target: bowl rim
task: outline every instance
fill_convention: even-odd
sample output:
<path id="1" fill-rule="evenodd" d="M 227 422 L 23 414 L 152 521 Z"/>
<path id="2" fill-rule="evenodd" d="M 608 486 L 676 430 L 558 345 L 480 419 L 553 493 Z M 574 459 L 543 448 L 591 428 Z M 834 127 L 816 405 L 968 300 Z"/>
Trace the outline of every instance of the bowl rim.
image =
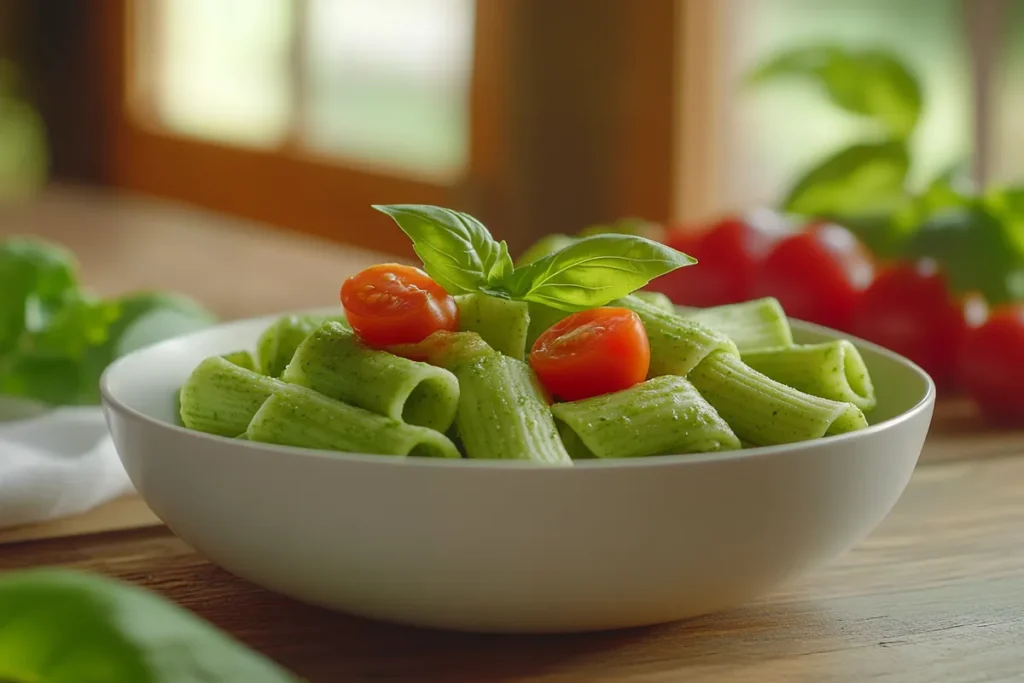
<path id="1" fill-rule="evenodd" d="M 247 327 L 261 321 L 271 322 L 285 315 L 335 314 L 337 309 L 313 308 L 233 320 L 158 342 L 135 350 L 117 359 L 105 368 L 99 382 L 101 398 L 105 407 L 157 429 L 166 430 L 228 448 L 354 463 L 373 463 L 380 466 L 411 468 L 451 468 L 468 471 L 495 470 L 563 472 L 616 469 L 629 469 L 715 463 L 792 454 L 866 438 L 912 420 L 933 406 L 936 394 L 935 382 L 920 366 L 905 357 L 879 345 L 834 329 L 793 318 L 788 319 L 793 329 L 849 341 L 908 368 L 925 380 L 927 390 L 918 402 L 902 413 L 858 431 L 792 443 L 707 453 L 665 455 L 644 457 L 575 460 L 572 467 L 554 467 L 524 460 L 448 458 L 408 458 L 304 448 L 241 440 L 201 432 L 147 415 L 131 407 L 116 397 L 110 387 L 111 379 L 121 367 L 138 354 L 158 351 L 161 347 L 186 344 L 194 337 L 233 327 Z"/>

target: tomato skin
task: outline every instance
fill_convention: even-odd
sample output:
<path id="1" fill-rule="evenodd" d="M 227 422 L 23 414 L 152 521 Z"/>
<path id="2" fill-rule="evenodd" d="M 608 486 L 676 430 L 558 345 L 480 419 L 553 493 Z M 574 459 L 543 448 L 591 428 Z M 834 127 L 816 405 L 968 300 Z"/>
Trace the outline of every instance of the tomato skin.
<path id="1" fill-rule="evenodd" d="M 866 249 L 852 233 L 838 224 L 816 224 L 803 232 L 788 237 L 778 242 L 757 270 L 752 291 L 752 298 L 776 297 L 789 317 L 814 323 L 838 330 L 848 331 L 860 295 L 873 279 L 873 263 Z"/>
<path id="2" fill-rule="evenodd" d="M 355 332 L 366 344 L 377 347 L 418 343 L 436 331 L 456 331 L 458 327 L 458 311 L 455 299 L 419 268 L 399 264 L 379 264 L 366 269 L 345 280 L 341 288 L 340 296 L 347 320 Z"/>
<path id="3" fill-rule="evenodd" d="M 923 261 L 915 263 L 898 263 L 883 270 L 863 293 L 854 311 L 850 333 L 878 344 L 912 360 L 928 373 L 940 388 L 951 386 L 955 383 L 957 363 L 967 330 L 963 304 L 949 293 L 944 275 L 931 261 Z"/>
<path id="4" fill-rule="evenodd" d="M 996 422 L 1010 424 L 1024 424 L 1024 302 L 997 308 L 981 326 L 968 328 L 961 357 L 960 378 L 965 390 L 975 401 L 986 416 Z"/>
<path id="5" fill-rule="evenodd" d="M 536 340 L 529 355 L 529 363 L 543 385 L 554 397 L 564 401 L 574 401 L 623 390 L 643 381 L 646 377 L 650 362 L 649 341 L 641 319 L 632 311 L 622 308 L 605 307 L 578 312 L 553 325 Z"/>
<path id="6" fill-rule="evenodd" d="M 701 232 L 679 227 L 671 231 L 666 241 L 668 246 L 697 259 L 698 264 L 671 272 L 653 281 L 647 288 L 663 293 L 679 305 L 706 307 L 742 302 L 750 298 L 756 269 L 776 241 L 791 233 L 791 229 L 781 216 L 765 208 L 743 216 L 729 215 Z"/>

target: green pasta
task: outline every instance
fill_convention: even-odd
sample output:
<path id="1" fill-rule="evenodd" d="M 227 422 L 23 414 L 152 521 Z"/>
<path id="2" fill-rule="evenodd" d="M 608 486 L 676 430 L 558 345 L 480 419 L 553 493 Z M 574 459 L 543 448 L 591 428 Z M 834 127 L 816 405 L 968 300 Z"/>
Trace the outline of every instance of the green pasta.
<path id="1" fill-rule="evenodd" d="M 434 430 L 410 425 L 326 397 L 312 390 L 296 385 L 288 385 L 275 391 L 256 412 L 245 433 L 249 441 L 308 448 L 380 455 L 461 458 L 459 451 L 446 436 Z"/>
<path id="2" fill-rule="evenodd" d="M 870 376 L 862 358 L 854 345 L 846 340 L 836 340 L 830 342 L 762 350 L 742 353 L 742 361 L 752 368 L 772 379 L 812 395 L 837 401 L 852 403 L 867 412 L 876 406 L 876 396 Z"/>
<path id="3" fill-rule="evenodd" d="M 643 290 L 639 290 L 630 295 L 635 298 L 640 299 L 651 305 L 668 313 L 674 314 L 678 312 L 676 307 L 668 296 L 658 292 Z"/>
<path id="4" fill-rule="evenodd" d="M 647 332 L 650 348 L 650 366 L 648 377 L 671 375 L 686 377 L 692 369 L 711 353 L 718 351 L 738 356 L 739 352 L 735 345 L 729 338 L 698 323 L 665 311 L 660 308 L 634 296 L 627 296 L 613 304 L 633 310 L 641 319 Z"/>
<path id="5" fill-rule="evenodd" d="M 266 329 L 257 342 L 257 354 L 260 372 L 272 377 L 280 377 L 300 344 L 311 334 L 328 321 L 349 327 L 343 316 L 311 315 L 287 315 L 278 319 Z"/>
<path id="6" fill-rule="evenodd" d="M 250 352 L 242 350 L 225 354 L 222 357 L 226 360 L 245 369 L 257 372 L 259 371 L 256 360 Z"/>
<path id="7" fill-rule="evenodd" d="M 539 337 L 552 326 L 569 316 L 570 313 L 541 304 L 531 302 L 528 307 L 529 313 L 529 325 L 526 343 L 526 348 L 531 349 Z"/>
<path id="8" fill-rule="evenodd" d="M 462 444 L 468 458 L 527 460 L 546 465 L 571 465 L 571 459 L 560 438 L 550 408 L 529 366 L 522 361 L 500 354 L 493 353 L 462 363 L 454 363 L 461 390 L 456 422 Z"/>
<path id="9" fill-rule="evenodd" d="M 281 377 L 284 381 L 310 388 L 328 397 L 413 425 L 427 427 L 444 433 L 453 423 L 459 403 L 459 384 L 453 374 L 441 368 L 403 358 L 387 352 L 366 347 L 344 326 L 336 322 L 327 322 L 307 337 L 299 346 Z"/>
<path id="10" fill-rule="evenodd" d="M 673 376 L 661 376 L 644 382 L 622 391 L 569 403 L 557 404 L 551 408 L 555 418 L 578 438 L 588 452 L 599 458 L 621 458 L 736 450 L 742 445 L 729 426 L 685 378 Z M 579 453 L 579 446 L 574 443 L 573 450 Z"/>
<path id="11" fill-rule="evenodd" d="M 768 297 L 745 302 L 702 309 L 683 309 L 678 312 L 682 317 L 699 323 L 731 339 L 742 354 L 752 350 L 790 346 L 794 343 L 788 319 L 776 298 Z"/>
<path id="12" fill-rule="evenodd" d="M 191 429 L 221 436 L 234 437 L 246 431 L 253 416 L 272 393 L 285 385 L 280 381 L 244 368 L 220 356 L 214 356 L 204 360 L 194 369 L 179 392 L 180 414 L 183 425 Z"/>
<path id="13" fill-rule="evenodd" d="M 478 333 L 489 346 L 502 353 L 521 360 L 525 358 L 530 316 L 527 303 L 479 293 L 473 293 L 456 297 L 459 313 L 460 330 Z"/>
<path id="14" fill-rule="evenodd" d="M 739 357 L 729 353 L 715 352 L 702 361 L 687 377 L 701 394 L 744 442 L 757 446 L 774 445 L 809 440 L 866 428 L 867 422 L 861 410 L 851 403 L 839 402 L 810 395 L 769 378 L 743 363 Z"/>

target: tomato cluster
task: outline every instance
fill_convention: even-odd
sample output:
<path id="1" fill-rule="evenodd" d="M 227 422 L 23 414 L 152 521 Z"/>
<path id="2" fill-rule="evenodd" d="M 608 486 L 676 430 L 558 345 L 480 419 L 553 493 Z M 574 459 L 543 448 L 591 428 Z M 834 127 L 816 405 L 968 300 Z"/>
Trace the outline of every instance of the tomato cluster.
<path id="1" fill-rule="evenodd" d="M 649 288 L 667 295 L 677 304 L 703 307 L 727 304 L 764 296 L 775 296 L 789 316 L 833 328 L 879 344 L 913 360 L 930 374 L 942 391 L 960 387 L 973 397 L 986 415 L 1002 421 L 1024 422 L 1024 390 L 1020 390 L 1024 368 L 1024 303 L 1002 306 L 987 314 L 981 297 L 951 293 L 941 270 L 933 261 L 901 262 L 878 262 L 851 232 L 836 224 L 818 223 L 779 229 L 780 218 L 759 213 L 748 216 L 730 216 L 704 229 L 677 227 L 667 232 L 667 245 L 696 258 L 699 265 L 675 271 L 650 283 Z"/>

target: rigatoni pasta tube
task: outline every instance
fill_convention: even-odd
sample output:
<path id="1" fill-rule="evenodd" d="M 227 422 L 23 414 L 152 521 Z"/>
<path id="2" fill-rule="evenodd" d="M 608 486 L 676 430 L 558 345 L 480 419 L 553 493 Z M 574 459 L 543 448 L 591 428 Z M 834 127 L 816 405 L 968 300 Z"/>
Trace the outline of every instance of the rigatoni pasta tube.
<path id="1" fill-rule="evenodd" d="M 713 352 L 717 351 L 738 356 L 739 352 L 736 346 L 729 338 L 698 323 L 681 317 L 634 296 L 628 296 L 612 304 L 630 309 L 640 317 L 647 332 L 650 349 L 650 366 L 648 377 L 671 375 L 684 377 L 705 358 Z"/>
<path id="2" fill-rule="evenodd" d="M 472 293 L 456 297 L 459 314 L 459 330 L 477 333 L 490 346 L 500 352 L 521 360 L 525 358 L 528 332 L 530 321 L 529 307 L 527 302 L 501 298 L 481 293 Z"/>
<path id="3" fill-rule="evenodd" d="M 290 361 L 299 345 L 311 334 L 326 322 L 333 321 L 348 328 L 343 316 L 310 315 L 288 315 L 280 317 L 263 332 L 257 342 L 257 355 L 260 371 L 272 377 L 280 377 Z"/>
<path id="4" fill-rule="evenodd" d="M 312 333 L 302 342 L 282 375 L 282 380 L 310 388 L 326 396 L 412 425 L 428 427 L 444 433 L 454 420 L 459 398 L 459 387 L 455 376 L 444 369 L 399 357 L 385 351 L 372 349 L 362 344 L 350 330 L 336 322 L 328 322 Z"/>
<path id="5" fill-rule="evenodd" d="M 876 404 L 876 396 L 869 373 L 856 347 L 847 340 L 835 340 L 830 342 L 753 351 L 741 354 L 743 362 L 770 378 L 811 395 L 833 400 L 852 403 L 865 411 L 873 409 Z"/>
<path id="6" fill-rule="evenodd" d="M 280 381 L 245 368 L 221 356 L 214 356 L 204 360 L 194 369 L 179 392 L 179 410 L 183 425 L 191 429 L 221 436 L 235 437 L 246 431 L 251 419 L 270 395 L 284 384 Z"/>
<path id="7" fill-rule="evenodd" d="M 622 391 L 568 403 L 557 404 L 551 408 L 555 418 L 572 432 L 591 454 L 599 458 L 619 458 L 708 452 L 739 449 L 742 445 L 729 426 L 686 379 L 674 376 L 661 376 L 641 383 Z M 577 454 L 579 447 L 567 436 Z"/>
<path id="8" fill-rule="evenodd" d="M 525 362 L 497 353 L 493 353 L 464 362 L 453 361 L 461 390 L 456 425 L 464 449 L 468 458 L 527 460 L 547 465 L 571 465 L 571 460 L 559 436 L 551 411 L 532 371 Z"/>
<path id="9" fill-rule="evenodd" d="M 310 389 L 296 385 L 285 385 L 273 393 L 253 416 L 244 436 L 250 441 L 308 448 L 381 455 L 459 458 L 461 454 L 448 438 L 435 430 L 414 426 L 328 398 Z"/>
<path id="10" fill-rule="evenodd" d="M 868 426 L 861 409 L 851 403 L 839 402 L 813 396 L 771 379 L 748 366 L 737 356 L 721 352 L 715 352 L 702 361 L 690 374 L 688 378 L 705 399 L 712 405 L 740 439 L 755 446 L 764 446 L 796 442 L 859 430 Z"/>
<path id="11" fill-rule="evenodd" d="M 788 319 L 776 298 L 767 297 L 745 302 L 701 309 L 682 309 L 679 313 L 682 317 L 699 323 L 727 337 L 734 342 L 741 354 L 751 350 L 789 346 L 793 344 L 793 337 Z"/>

